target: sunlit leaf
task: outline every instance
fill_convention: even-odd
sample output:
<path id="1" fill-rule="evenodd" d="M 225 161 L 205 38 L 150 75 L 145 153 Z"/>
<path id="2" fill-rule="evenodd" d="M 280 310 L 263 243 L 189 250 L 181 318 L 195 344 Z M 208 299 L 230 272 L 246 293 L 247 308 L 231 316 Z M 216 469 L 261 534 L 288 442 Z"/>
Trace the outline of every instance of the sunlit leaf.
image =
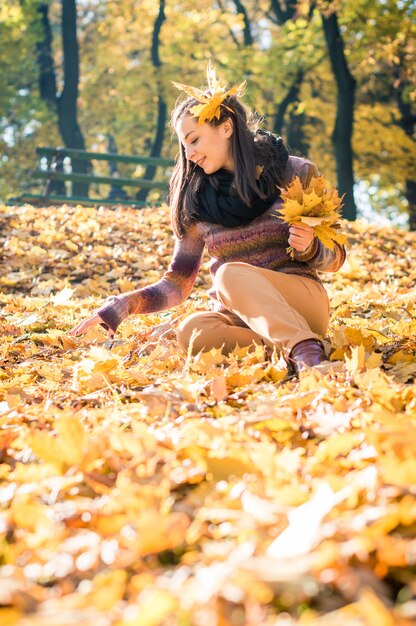
<path id="1" fill-rule="evenodd" d="M 307 187 L 303 188 L 300 178 L 296 176 L 286 188 L 282 189 L 281 194 L 283 203 L 277 214 L 289 225 L 299 221 L 313 227 L 315 236 L 328 248 L 333 249 L 334 243 L 345 244 L 347 240 L 346 235 L 338 232 L 334 226 L 339 222 L 340 216 L 339 210 L 342 205 L 342 198 L 339 198 L 336 189 L 332 189 L 324 177 L 312 177 Z"/>
<path id="2" fill-rule="evenodd" d="M 2 332 L 0 338 L 0 578 L 0 620 L 29 621 L 35 625 L 110 621 L 118 626 L 149 625 L 178 620 L 190 624 L 195 617 L 230 625 L 241 614 L 254 623 L 278 619 L 277 607 L 296 622 L 352 624 L 374 614 L 374 626 L 393 618 L 395 626 L 409 626 L 413 573 L 416 466 L 414 457 L 416 408 L 415 265 L 409 252 L 416 245 L 414 233 L 356 223 L 344 225 L 353 251 L 347 270 L 325 277 L 331 303 L 331 320 L 327 338 L 331 361 L 294 380 L 281 353 L 259 345 L 236 348 L 227 356 L 219 348 L 196 355 L 184 353 L 177 343 L 175 330 L 184 317 L 207 308 L 206 292 L 211 283 L 208 263 L 203 263 L 193 295 L 175 310 L 144 316 L 132 315 L 121 324 L 117 341 L 110 341 L 102 328 L 72 339 L 66 331 L 95 310 L 105 296 L 156 282 L 169 262 L 171 247 L 168 208 L 96 210 L 84 207 L 0 207 L 0 239 L 4 239 L 0 301 Z M 337 197 L 317 178 L 307 191 L 315 229 L 326 228 Z M 297 206 L 304 196 L 301 182 L 292 181 L 292 221 L 301 220 Z M 371 598 L 355 594 L 369 582 L 374 590 Z M 68 267 L 77 290 L 76 300 L 70 292 Z M 30 263 L 48 261 L 40 275 Z M 111 228 L 111 246 L 104 235 Z M 326 193 L 326 202 L 313 206 Z"/>

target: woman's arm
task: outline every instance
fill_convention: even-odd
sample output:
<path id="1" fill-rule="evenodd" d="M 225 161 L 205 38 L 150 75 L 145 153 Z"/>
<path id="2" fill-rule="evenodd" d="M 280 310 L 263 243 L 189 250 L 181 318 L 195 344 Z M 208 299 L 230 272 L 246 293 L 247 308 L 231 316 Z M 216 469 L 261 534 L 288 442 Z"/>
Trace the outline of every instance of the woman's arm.
<path id="1" fill-rule="evenodd" d="M 182 303 L 190 294 L 200 267 L 205 242 L 198 232 L 197 226 L 193 224 L 182 239 L 176 240 L 172 260 L 168 269 L 160 280 L 152 285 L 117 296 L 113 296 L 96 312 L 104 322 L 103 326 L 107 326 L 115 332 L 120 323 L 131 314 L 142 314 L 158 312 L 174 307 Z"/>
<path id="2" fill-rule="evenodd" d="M 187 298 L 191 291 L 200 267 L 205 243 L 203 238 L 198 231 L 197 227 L 194 223 L 181 240 L 176 240 L 172 260 L 168 269 L 159 281 L 151 285 L 116 296 L 110 296 L 101 308 L 100 307 L 90 319 L 92 323 L 88 325 L 88 320 L 77 325 L 70 334 L 76 335 L 82 333 L 93 323 L 99 323 L 113 335 L 122 321 L 132 314 L 141 314 L 157 312 L 177 306 Z"/>

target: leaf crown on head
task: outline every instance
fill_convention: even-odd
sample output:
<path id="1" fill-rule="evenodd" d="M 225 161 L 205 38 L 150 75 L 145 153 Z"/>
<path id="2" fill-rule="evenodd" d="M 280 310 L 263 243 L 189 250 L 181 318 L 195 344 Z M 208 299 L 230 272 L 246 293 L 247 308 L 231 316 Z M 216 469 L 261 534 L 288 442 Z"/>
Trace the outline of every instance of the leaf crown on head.
<path id="1" fill-rule="evenodd" d="M 220 119 L 221 109 L 222 105 L 232 112 L 233 111 L 222 102 L 229 96 L 234 95 L 241 96 L 245 87 L 245 81 L 239 85 L 235 85 L 227 90 L 226 85 L 222 85 L 220 80 L 216 76 L 216 72 L 209 61 L 207 69 L 207 82 L 208 86 L 206 90 L 198 89 L 194 87 L 172 81 L 172 85 L 181 90 L 201 103 L 188 109 L 191 115 L 198 118 L 198 124 L 202 124 L 206 121 L 211 121 L 215 118 Z"/>

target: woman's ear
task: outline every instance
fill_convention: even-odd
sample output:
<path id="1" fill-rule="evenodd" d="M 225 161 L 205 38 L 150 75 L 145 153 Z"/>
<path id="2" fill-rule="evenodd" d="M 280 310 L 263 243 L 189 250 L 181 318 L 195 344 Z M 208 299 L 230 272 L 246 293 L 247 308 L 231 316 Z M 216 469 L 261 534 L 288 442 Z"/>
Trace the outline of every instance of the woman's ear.
<path id="1" fill-rule="evenodd" d="M 227 139 L 231 137 L 233 133 L 233 123 L 231 119 L 232 118 L 227 118 L 221 125 L 223 129 L 224 135 Z"/>

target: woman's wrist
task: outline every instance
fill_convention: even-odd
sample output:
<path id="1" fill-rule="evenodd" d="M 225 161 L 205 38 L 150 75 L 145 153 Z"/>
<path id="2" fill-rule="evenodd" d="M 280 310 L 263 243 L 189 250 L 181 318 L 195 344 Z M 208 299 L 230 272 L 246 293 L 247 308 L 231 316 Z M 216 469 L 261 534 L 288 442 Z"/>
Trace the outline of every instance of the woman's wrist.
<path id="1" fill-rule="evenodd" d="M 125 303 L 123 299 L 117 296 L 110 296 L 103 305 L 96 312 L 104 322 L 101 326 L 110 328 L 115 333 L 121 322 L 129 316 L 129 312 L 127 304 Z"/>
<path id="2" fill-rule="evenodd" d="M 302 251 L 297 251 L 296 249 L 294 250 L 295 258 L 298 260 L 303 260 L 301 261 L 310 260 L 316 254 L 318 247 L 318 240 L 315 236 L 308 246 Z"/>

